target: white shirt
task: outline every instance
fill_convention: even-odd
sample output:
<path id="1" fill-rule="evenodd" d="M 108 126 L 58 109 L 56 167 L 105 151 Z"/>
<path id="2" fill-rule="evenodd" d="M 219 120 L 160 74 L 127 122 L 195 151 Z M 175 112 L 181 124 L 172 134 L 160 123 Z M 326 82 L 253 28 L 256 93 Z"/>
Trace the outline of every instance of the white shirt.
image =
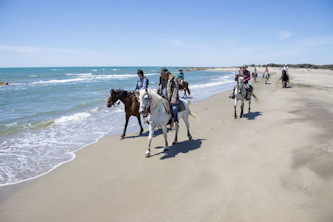
<path id="1" fill-rule="evenodd" d="M 287 73 L 289 70 L 288 66 L 284 66 L 283 71 L 284 69 Z"/>

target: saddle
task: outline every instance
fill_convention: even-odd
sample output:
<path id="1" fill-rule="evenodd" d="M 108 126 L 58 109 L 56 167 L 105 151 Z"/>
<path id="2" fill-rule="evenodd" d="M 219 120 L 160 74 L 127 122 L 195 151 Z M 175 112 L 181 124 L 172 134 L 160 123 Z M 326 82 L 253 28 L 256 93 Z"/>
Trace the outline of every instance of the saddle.
<path id="1" fill-rule="evenodd" d="M 168 114 L 174 115 L 173 114 L 173 112 L 171 112 L 171 108 L 170 104 L 166 98 L 162 97 L 162 100 L 161 100 L 164 107 L 167 113 Z M 179 100 L 179 103 L 177 104 L 178 112 L 180 112 L 186 110 L 186 109 L 185 105 L 183 101 Z"/>

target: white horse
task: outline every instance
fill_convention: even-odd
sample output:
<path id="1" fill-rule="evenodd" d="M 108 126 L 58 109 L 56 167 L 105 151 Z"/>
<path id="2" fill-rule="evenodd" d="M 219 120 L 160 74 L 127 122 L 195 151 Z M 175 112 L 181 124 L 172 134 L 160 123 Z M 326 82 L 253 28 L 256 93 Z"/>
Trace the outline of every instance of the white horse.
<path id="1" fill-rule="evenodd" d="M 144 89 L 139 92 L 140 94 L 138 99 L 140 104 L 139 111 L 141 113 L 148 113 L 149 129 L 148 146 L 146 152 L 146 157 L 150 157 L 150 149 L 152 137 L 154 133 L 155 128 L 158 127 L 162 128 L 163 133 L 165 141 L 164 151 L 168 151 L 167 130 L 167 125 L 171 117 L 171 114 L 168 115 L 162 102 L 162 97 L 155 92 L 149 89 Z M 178 112 L 178 119 L 183 119 L 186 125 L 187 129 L 187 135 L 190 141 L 192 138 L 189 129 L 189 123 L 188 119 L 190 115 L 196 118 L 196 114 L 191 112 L 187 103 L 185 100 L 179 99 L 183 101 L 186 109 L 184 111 Z M 177 144 L 178 128 L 175 134 L 175 138 L 173 144 Z"/>
<path id="2" fill-rule="evenodd" d="M 264 75 L 265 83 L 266 85 L 268 80 L 269 82 L 269 78 L 270 76 L 268 72 L 265 72 Z"/>
<path id="3" fill-rule="evenodd" d="M 237 117 L 237 113 L 236 111 L 238 100 L 241 100 L 241 110 L 240 117 L 241 119 L 243 115 L 244 101 L 246 98 L 246 90 L 244 81 L 244 77 L 240 76 L 238 79 L 235 89 L 235 97 L 234 112 L 234 116 L 235 120 Z M 250 111 L 250 105 L 251 101 L 249 99 L 249 113 Z"/>

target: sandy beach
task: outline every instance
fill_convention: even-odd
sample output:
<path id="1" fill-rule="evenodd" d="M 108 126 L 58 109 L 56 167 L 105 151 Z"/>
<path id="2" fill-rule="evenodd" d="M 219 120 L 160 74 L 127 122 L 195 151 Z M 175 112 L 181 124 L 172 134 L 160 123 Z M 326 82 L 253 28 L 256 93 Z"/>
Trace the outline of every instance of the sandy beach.
<path id="1" fill-rule="evenodd" d="M 284 90 L 279 79 L 281 71 L 276 68 L 269 68 L 271 75 L 269 83 L 265 85 L 260 74 L 257 82 L 253 83 L 254 91 L 261 101 L 258 105 L 253 99 L 250 113 L 245 112 L 244 118 L 234 120 L 233 113 L 234 100 L 228 98 L 230 91 L 215 95 L 207 99 L 190 105 L 191 111 L 199 114 L 199 122 L 190 117 L 190 128 L 193 138 L 190 142 L 187 138 L 184 122 L 180 122 L 179 144 L 171 146 L 168 152 L 163 152 L 164 140 L 160 131 L 156 131 L 152 143 L 151 158 L 144 158 L 147 145 L 147 127 L 143 136 L 139 136 L 135 133 L 128 133 L 124 140 L 119 140 L 119 135 L 103 137 L 100 141 L 77 152 L 74 160 L 63 165 L 42 177 L 17 185 L 0 188 L 0 221 L 189 221 L 320 221 L 325 222 L 333 221 L 333 71 L 325 70 L 290 69 L 290 86 Z M 173 142 L 174 132 L 168 131 L 169 144 Z M 238 68 L 225 68 L 214 71 L 238 71 Z M 257 72 L 262 73 L 264 68 L 260 68 Z M 246 102 L 245 111 L 249 108 Z"/>

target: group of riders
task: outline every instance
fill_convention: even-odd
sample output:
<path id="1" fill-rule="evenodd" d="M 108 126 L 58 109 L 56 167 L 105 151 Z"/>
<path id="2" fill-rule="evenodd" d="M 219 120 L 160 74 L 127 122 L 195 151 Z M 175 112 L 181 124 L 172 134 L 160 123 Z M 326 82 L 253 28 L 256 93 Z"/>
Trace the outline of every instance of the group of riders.
<path id="1" fill-rule="evenodd" d="M 182 70 L 179 70 L 179 74 L 177 79 L 175 75 L 169 72 L 167 68 L 162 68 L 159 72 L 161 75 L 159 80 L 159 84 L 156 90 L 157 93 L 165 99 L 169 104 L 173 113 L 173 117 L 174 119 L 173 124 L 171 127 L 172 130 L 178 129 L 179 125 L 178 118 L 178 113 L 179 95 L 178 90 L 179 92 L 179 85 L 184 84 L 184 74 Z M 251 95 L 249 92 L 252 92 L 253 88 L 248 82 L 251 78 L 250 72 L 247 70 L 247 66 L 243 65 L 240 69 L 238 74 L 236 74 L 235 78 L 236 83 L 241 75 L 243 77 L 247 93 L 246 99 L 249 100 Z M 144 75 L 143 70 L 139 69 L 137 72 L 139 78 L 138 78 L 136 86 L 135 85 L 134 92 L 139 90 L 148 88 L 149 80 Z M 282 73 L 288 73 L 289 69 L 286 64 L 283 69 Z M 232 93 L 229 97 L 233 99 L 235 98 L 235 86 Z M 253 69 L 255 75 L 257 72 L 256 68 Z M 147 123 L 147 118 L 145 118 L 143 122 Z M 265 73 L 269 71 L 266 66 Z"/>
<path id="2" fill-rule="evenodd" d="M 184 83 L 184 74 L 182 70 L 179 70 L 179 74 L 177 79 L 175 75 L 170 72 L 169 72 L 167 68 L 162 68 L 159 72 L 161 75 L 159 80 L 159 84 L 156 90 L 157 93 L 169 103 L 172 111 L 174 120 L 171 129 L 175 130 L 179 128 L 178 115 L 179 93 L 178 94 L 179 89 L 179 85 L 183 85 Z M 148 87 L 149 81 L 144 75 L 144 74 L 143 70 L 139 69 L 137 72 L 139 79 L 138 77 L 137 83 L 134 89 L 134 91 L 145 89 Z M 146 117 L 144 120 L 145 123 L 149 123 Z"/>

